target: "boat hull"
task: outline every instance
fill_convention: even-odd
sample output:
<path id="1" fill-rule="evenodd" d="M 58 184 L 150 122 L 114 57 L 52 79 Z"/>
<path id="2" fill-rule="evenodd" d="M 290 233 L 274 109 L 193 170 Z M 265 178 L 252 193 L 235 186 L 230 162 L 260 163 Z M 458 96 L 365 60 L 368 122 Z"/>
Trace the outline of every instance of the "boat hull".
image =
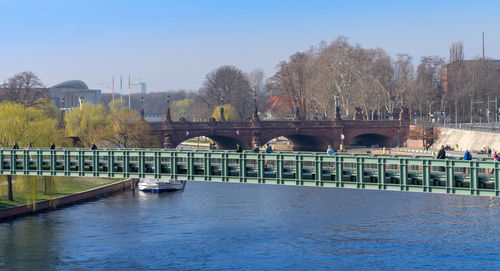
<path id="1" fill-rule="evenodd" d="M 138 184 L 138 190 L 145 192 L 151 192 L 156 193 L 176 191 L 183 190 L 185 186 L 186 182 L 185 180 L 174 180 L 152 179 L 141 179 L 139 183 Z"/>

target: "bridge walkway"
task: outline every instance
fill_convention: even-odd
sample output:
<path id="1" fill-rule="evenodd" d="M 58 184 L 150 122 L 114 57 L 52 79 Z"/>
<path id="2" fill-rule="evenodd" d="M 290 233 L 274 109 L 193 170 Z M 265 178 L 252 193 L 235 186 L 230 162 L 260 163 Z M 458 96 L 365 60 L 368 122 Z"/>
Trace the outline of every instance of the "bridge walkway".
<path id="1" fill-rule="evenodd" d="M 331 156 L 321 153 L 299 152 L 278 152 L 270 154 L 247 152 L 240 153 L 229 151 L 199 151 L 128 149 L 106 149 L 93 151 L 80 149 L 62 149 L 52 150 L 44 149 L 22 150 L 0 149 L 0 175 L 74 176 L 83 176 L 118 178 L 136 177 L 141 178 L 168 178 L 201 181 L 209 181 L 290 185 L 406 191 L 474 195 L 499 196 L 500 164 L 484 159 L 465 161 L 454 158 L 438 160 L 425 156 L 404 156 L 342 153 Z"/>

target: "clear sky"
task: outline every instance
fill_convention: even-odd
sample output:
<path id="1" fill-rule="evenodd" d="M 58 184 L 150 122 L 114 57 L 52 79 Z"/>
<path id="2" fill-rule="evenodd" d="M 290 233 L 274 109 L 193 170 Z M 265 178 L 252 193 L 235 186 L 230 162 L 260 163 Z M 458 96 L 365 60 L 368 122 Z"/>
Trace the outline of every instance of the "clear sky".
<path id="1" fill-rule="evenodd" d="M 481 32 L 485 31 L 486 55 L 500 60 L 500 0 L 465 1 L 461 0 L 377 1 L 362 0 L 342 1 L 323 1 L 315 0 L 293 1 L 253 0 L 249 1 L 145 0 L 141 1 L 113 0 L 36 0 L 0 0 L 0 82 L 21 71 L 30 70 L 38 74 L 44 83 L 49 86 L 65 80 L 81 79 L 92 88 L 101 88 L 101 82 L 110 85 L 112 76 L 115 75 L 115 89 L 119 88 L 119 76 L 123 74 L 124 90 L 129 73 L 133 81 L 147 81 L 148 90 L 160 91 L 176 89 L 199 89 L 207 73 L 222 65 L 234 65 L 246 72 L 261 67 L 268 77 L 274 74 L 276 65 L 298 51 L 303 51 L 323 40 L 330 42 L 340 35 L 348 37 L 350 41 L 370 48 L 381 47 L 394 57 L 398 53 L 409 53 L 417 61 L 422 55 L 438 55 L 447 58 L 450 45 L 459 40 L 464 42 L 466 59 L 482 55 Z"/>

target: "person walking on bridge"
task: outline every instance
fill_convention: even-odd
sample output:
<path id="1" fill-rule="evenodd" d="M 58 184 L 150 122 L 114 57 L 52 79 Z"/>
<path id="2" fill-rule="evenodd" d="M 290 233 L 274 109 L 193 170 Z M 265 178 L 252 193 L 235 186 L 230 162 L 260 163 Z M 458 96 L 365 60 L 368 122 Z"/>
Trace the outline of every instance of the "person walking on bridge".
<path id="1" fill-rule="evenodd" d="M 242 148 L 240 144 L 236 144 L 236 152 L 241 153 L 242 152 Z"/>
<path id="2" fill-rule="evenodd" d="M 91 146 L 91 150 L 97 150 L 97 147 L 95 143 L 93 142 Z"/>
<path id="3" fill-rule="evenodd" d="M 464 154 L 464 156 L 463 160 L 468 161 L 472 160 L 472 156 L 470 152 L 467 149 Z M 469 172 L 469 168 L 467 166 L 466 170 L 466 174 L 470 173 Z"/>
<path id="4" fill-rule="evenodd" d="M 53 141 L 50 146 L 50 150 L 54 150 L 55 149 L 55 145 Z"/>
<path id="5" fill-rule="evenodd" d="M 446 154 L 444 146 L 441 146 L 441 147 L 437 155 L 436 159 L 446 159 Z M 445 171 L 445 167 L 441 167 L 443 166 L 439 167 L 440 171 Z"/>
<path id="6" fill-rule="evenodd" d="M 19 146 L 17 142 L 16 141 L 13 147 L 13 149 L 19 149 Z"/>
<path id="7" fill-rule="evenodd" d="M 335 152 L 331 145 L 328 145 L 327 154 L 327 155 L 332 156 Z"/>

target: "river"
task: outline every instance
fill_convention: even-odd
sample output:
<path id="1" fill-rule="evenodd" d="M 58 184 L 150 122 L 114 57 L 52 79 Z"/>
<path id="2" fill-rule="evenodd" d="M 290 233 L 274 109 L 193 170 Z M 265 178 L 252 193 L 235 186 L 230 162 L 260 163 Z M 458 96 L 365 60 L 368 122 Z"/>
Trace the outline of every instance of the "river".
<path id="1" fill-rule="evenodd" d="M 189 182 L 183 192 L 152 194 L 137 191 L 124 193 L 62 209 L 0 224 L 0 269 L 15 270 L 323 270 L 341 269 L 345 270 L 444 269 L 500 269 L 500 200 L 496 198 L 362 190 L 244 184 Z"/>

